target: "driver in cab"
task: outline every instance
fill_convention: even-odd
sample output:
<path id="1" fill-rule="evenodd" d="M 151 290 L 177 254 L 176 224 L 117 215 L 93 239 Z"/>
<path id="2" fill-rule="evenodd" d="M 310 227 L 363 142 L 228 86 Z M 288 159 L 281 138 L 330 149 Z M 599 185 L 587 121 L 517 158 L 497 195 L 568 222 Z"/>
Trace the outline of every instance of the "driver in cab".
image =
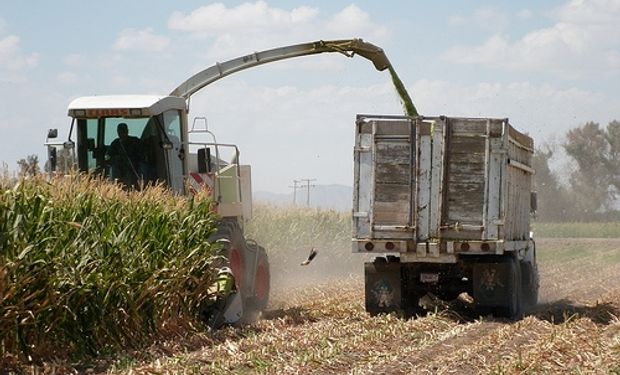
<path id="1" fill-rule="evenodd" d="M 138 183 L 142 178 L 142 145 L 140 139 L 134 136 L 129 136 L 128 127 L 126 123 L 119 123 L 117 127 L 118 138 L 112 142 L 108 150 L 108 158 L 111 169 L 110 173 L 113 180 L 118 180 L 128 187 L 138 187 Z"/>

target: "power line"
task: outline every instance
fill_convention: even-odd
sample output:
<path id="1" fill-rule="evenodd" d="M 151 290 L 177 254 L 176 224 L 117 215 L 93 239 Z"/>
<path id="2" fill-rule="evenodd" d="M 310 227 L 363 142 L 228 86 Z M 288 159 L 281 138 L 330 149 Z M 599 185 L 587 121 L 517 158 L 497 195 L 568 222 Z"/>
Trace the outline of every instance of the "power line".
<path id="1" fill-rule="evenodd" d="M 302 187 L 298 185 L 301 181 L 302 180 L 293 180 L 293 186 L 288 185 L 290 186 L 288 187 L 293 189 L 293 203 L 295 206 L 296 202 L 297 189 L 299 189 Z"/>
<path id="2" fill-rule="evenodd" d="M 310 187 L 314 187 L 317 185 L 310 185 L 310 182 L 316 181 L 316 179 L 300 179 L 300 182 L 305 182 L 306 191 L 307 191 L 306 201 L 306 205 L 309 206 L 310 206 Z"/>

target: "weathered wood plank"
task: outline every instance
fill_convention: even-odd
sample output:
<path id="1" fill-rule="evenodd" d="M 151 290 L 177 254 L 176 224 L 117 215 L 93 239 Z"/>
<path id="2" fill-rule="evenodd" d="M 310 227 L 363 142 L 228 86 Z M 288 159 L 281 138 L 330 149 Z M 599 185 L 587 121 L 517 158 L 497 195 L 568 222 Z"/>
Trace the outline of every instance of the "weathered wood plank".
<path id="1" fill-rule="evenodd" d="M 405 164 L 376 164 L 376 180 L 384 184 L 396 184 L 409 185 L 412 179 L 411 174 L 410 166 Z"/>
<path id="2" fill-rule="evenodd" d="M 411 144 L 403 142 L 382 142 L 376 144 L 375 149 L 376 155 L 375 153 L 376 162 L 378 163 L 401 164 L 405 164 L 409 165 L 411 162 Z"/>

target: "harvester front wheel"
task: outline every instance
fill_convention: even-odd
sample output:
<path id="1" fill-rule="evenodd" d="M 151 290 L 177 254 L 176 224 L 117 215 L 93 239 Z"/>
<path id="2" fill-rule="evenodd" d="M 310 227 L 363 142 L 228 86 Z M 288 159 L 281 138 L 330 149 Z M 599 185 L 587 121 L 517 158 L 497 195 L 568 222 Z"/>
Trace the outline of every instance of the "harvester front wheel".
<path id="1" fill-rule="evenodd" d="M 258 249 L 256 269 L 254 280 L 254 295 L 251 299 L 250 306 L 257 312 L 261 312 L 267 307 L 270 290 L 270 272 L 267 254 L 264 248 L 258 245 Z"/>

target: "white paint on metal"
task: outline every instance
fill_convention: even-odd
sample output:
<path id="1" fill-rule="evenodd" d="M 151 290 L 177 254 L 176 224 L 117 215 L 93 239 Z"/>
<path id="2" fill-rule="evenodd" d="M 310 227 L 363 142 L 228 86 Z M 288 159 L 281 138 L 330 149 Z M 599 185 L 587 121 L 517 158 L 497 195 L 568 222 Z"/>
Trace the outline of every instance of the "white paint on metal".
<path id="1" fill-rule="evenodd" d="M 491 151 L 489 155 L 488 193 L 487 198 L 487 211 L 485 223 L 486 233 L 483 239 L 493 240 L 497 240 L 499 231 L 498 227 L 503 221 L 499 220 L 501 200 L 502 192 L 501 193 L 502 169 L 502 162 L 505 157 L 505 153 L 501 152 L 496 152 L 496 150 L 500 149 L 502 144 L 501 139 L 492 139 L 490 143 Z"/>
<path id="2" fill-rule="evenodd" d="M 144 95 L 110 95 L 106 96 L 87 96 L 74 99 L 68 106 L 68 116 L 76 117 L 76 111 L 83 110 L 123 109 L 142 109 L 141 117 L 148 117 L 158 115 L 170 109 L 179 110 L 184 110 L 186 104 L 184 98 L 170 96 Z"/>

